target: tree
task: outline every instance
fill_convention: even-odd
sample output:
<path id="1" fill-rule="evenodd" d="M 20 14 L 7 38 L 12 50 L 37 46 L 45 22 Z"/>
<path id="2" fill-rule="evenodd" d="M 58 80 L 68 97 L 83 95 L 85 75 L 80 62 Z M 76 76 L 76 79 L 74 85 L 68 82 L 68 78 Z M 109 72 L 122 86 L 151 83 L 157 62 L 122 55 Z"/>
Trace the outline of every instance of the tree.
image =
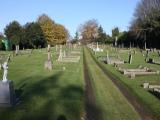
<path id="1" fill-rule="evenodd" d="M 98 30 L 98 35 L 96 40 L 95 41 L 95 42 L 104 43 L 108 43 L 109 42 L 109 38 L 108 40 L 109 36 L 107 36 L 107 35 L 104 31 L 101 25 L 100 27 L 99 25 Z"/>
<path id="2" fill-rule="evenodd" d="M 117 41 L 120 34 L 119 29 L 118 27 L 114 27 L 116 28 L 112 29 L 112 38 L 115 42 L 115 46 L 117 46 Z"/>
<path id="3" fill-rule="evenodd" d="M 0 35 L 0 50 L 5 50 L 5 47 L 3 43 L 2 42 L 3 39 L 5 38 L 1 32 Z"/>
<path id="4" fill-rule="evenodd" d="M 114 38 L 119 36 L 119 29 L 120 28 L 116 27 L 112 29 L 112 37 Z"/>
<path id="5" fill-rule="evenodd" d="M 47 42 L 47 44 L 55 45 L 55 42 L 56 44 L 54 37 L 55 39 L 54 32 L 55 32 L 54 29 L 54 23 L 55 25 L 54 21 L 45 14 L 41 14 L 43 15 L 39 16 L 38 21 L 39 25 L 40 25 L 43 32 L 45 38 Z"/>
<path id="6" fill-rule="evenodd" d="M 62 44 L 66 43 L 67 39 L 68 39 L 68 31 L 67 30 L 63 25 L 59 24 L 54 24 L 54 44 Z"/>
<path id="7" fill-rule="evenodd" d="M 24 35 L 25 33 L 24 38 L 22 42 L 22 43 L 24 46 L 28 45 L 28 47 L 32 47 L 33 49 L 34 45 L 37 49 L 39 46 L 44 47 L 45 43 L 45 39 L 43 33 L 43 32 L 39 24 L 35 22 L 31 22 L 33 23 L 27 23 L 24 27 Z"/>
<path id="8" fill-rule="evenodd" d="M 79 36 L 77 30 L 73 39 L 72 38 L 72 43 L 77 43 L 79 39 Z"/>
<path id="9" fill-rule="evenodd" d="M 8 40 L 10 40 L 13 45 L 19 45 L 20 41 L 21 41 L 22 33 L 22 26 L 16 21 L 12 21 L 14 22 L 9 23 L 9 25 L 7 25 L 5 29 L 4 28 L 5 34 Z"/>
<path id="10" fill-rule="evenodd" d="M 160 48 L 159 43 L 160 45 L 160 38 L 159 40 L 160 32 L 160 0 L 141 0 L 137 6 L 135 10 L 134 17 L 133 21 L 132 22 L 130 27 L 130 31 L 133 31 L 137 37 L 137 38 L 140 42 L 138 43 L 141 43 L 141 47 L 144 43 L 147 43 L 147 47 L 155 47 Z"/>
<path id="11" fill-rule="evenodd" d="M 93 19 L 91 20 L 89 20 L 84 23 L 85 24 L 80 25 L 79 30 L 79 32 L 82 38 L 82 42 L 85 44 L 93 41 L 97 38 L 98 32 L 98 24 L 97 20 Z"/>

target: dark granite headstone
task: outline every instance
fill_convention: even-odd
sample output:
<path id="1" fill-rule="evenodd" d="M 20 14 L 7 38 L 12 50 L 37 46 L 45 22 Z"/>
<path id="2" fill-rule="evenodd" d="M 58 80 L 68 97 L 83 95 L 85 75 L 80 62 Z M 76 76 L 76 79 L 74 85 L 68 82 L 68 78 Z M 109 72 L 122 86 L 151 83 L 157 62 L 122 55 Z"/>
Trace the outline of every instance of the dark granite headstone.
<path id="1" fill-rule="evenodd" d="M 130 65 L 132 62 L 132 54 L 130 54 L 129 57 L 129 61 L 128 61 Z"/>
<path id="2" fill-rule="evenodd" d="M 0 81 L 0 106 L 2 107 L 6 107 L 13 106 L 15 104 L 15 100 L 16 96 L 15 98 L 15 93 L 13 85 L 13 82 L 8 80 L 9 81 L 5 82 Z"/>
<path id="3" fill-rule="evenodd" d="M 153 58 L 149 58 L 148 63 L 154 63 L 154 59 Z"/>

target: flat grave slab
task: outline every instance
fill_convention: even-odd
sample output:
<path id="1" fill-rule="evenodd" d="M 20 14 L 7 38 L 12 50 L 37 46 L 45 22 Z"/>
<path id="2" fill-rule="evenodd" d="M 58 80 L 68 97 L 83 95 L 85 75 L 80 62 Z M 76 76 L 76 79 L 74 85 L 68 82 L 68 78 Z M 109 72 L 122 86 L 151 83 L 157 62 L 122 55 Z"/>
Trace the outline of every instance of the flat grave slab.
<path id="1" fill-rule="evenodd" d="M 136 77 L 134 76 L 143 75 L 154 75 L 159 74 L 159 71 L 152 70 L 146 67 L 142 68 L 130 69 L 125 69 L 119 68 L 118 70 L 124 75 L 131 77 L 132 79 Z"/>

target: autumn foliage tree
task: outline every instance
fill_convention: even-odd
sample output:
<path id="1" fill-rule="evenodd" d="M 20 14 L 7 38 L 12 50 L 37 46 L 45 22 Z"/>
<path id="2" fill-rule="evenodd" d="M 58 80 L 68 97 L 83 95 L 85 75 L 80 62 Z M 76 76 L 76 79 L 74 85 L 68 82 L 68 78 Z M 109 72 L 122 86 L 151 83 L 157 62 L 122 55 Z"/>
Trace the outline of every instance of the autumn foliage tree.
<path id="1" fill-rule="evenodd" d="M 78 30 L 82 39 L 82 42 L 85 44 L 92 42 L 97 38 L 98 34 L 98 24 L 97 20 L 93 19 L 91 20 L 89 20 L 84 23 L 85 24 L 80 25 L 79 30 Z"/>
<path id="2" fill-rule="evenodd" d="M 54 45 L 55 42 L 54 41 L 55 36 L 54 35 L 54 21 L 45 14 L 41 14 L 43 15 L 39 16 L 38 21 L 39 25 L 40 25 L 43 32 L 45 38 L 48 44 Z"/>
<path id="3" fill-rule="evenodd" d="M 57 44 L 62 44 L 66 43 L 66 42 L 68 38 L 68 31 L 67 30 L 63 25 L 59 24 L 54 24 L 54 29 L 53 27 L 54 31 L 54 43 Z"/>
<path id="4" fill-rule="evenodd" d="M 63 25 L 55 23 L 53 20 L 46 15 L 44 14 L 43 13 L 40 17 L 39 15 L 38 22 L 40 25 L 43 32 L 45 38 L 48 44 L 53 45 L 59 44 L 63 44 L 66 43 L 66 42 L 68 38 L 68 32 L 67 30 Z"/>

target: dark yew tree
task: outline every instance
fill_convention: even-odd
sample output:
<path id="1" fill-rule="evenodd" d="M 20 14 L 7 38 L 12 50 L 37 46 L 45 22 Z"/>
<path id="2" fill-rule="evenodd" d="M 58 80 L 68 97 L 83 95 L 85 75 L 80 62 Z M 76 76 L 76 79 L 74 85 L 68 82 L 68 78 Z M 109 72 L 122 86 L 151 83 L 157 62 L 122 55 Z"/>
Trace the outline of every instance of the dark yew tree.
<path id="1" fill-rule="evenodd" d="M 148 48 L 152 48 L 155 47 L 160 48 L 160 15 L 160 0 L 141 0 L 137 6 L 137 7 L 134 14 L 134 18 L 131 24 L 130 29 L 130 30 L 134 32 L 138 39 L 141 47 L 144 47 L 145 42 Z"/>
<path id="2" fill-rule="evenodd" d="M 103 43 L 104 44 L 112 42 L 111 41 L 111 37 L 105 33 L 101 25 L 98 27 L 98 35 L 96 39 L 95 38 L 95 42 Z"/>
<path id="3" fill-rule="evenodd" d="M 30 22 L 32 23 L 27 23 L 24 27 L 24 38 L 22 42 L 21 40 L 21 43 L 23 46 L 32 48 L 34 47 L 38 48 L 39 46 L 44 47 L 45 43 L 46 43 L 45 38 L 43 34 L 43 32 L 39 24 L 35 22 Z"/>
<path id="4" fill-rule="evenodd" d="M 22 37 L 22 26 L 16 21 L 12 21 L 14 22 L 9 23 L 9 26 L 8 24 L 4 30 L 6 36 L 8 40 L 10 40 L 12 45 L 19 45 L 20 42 Z"/>

